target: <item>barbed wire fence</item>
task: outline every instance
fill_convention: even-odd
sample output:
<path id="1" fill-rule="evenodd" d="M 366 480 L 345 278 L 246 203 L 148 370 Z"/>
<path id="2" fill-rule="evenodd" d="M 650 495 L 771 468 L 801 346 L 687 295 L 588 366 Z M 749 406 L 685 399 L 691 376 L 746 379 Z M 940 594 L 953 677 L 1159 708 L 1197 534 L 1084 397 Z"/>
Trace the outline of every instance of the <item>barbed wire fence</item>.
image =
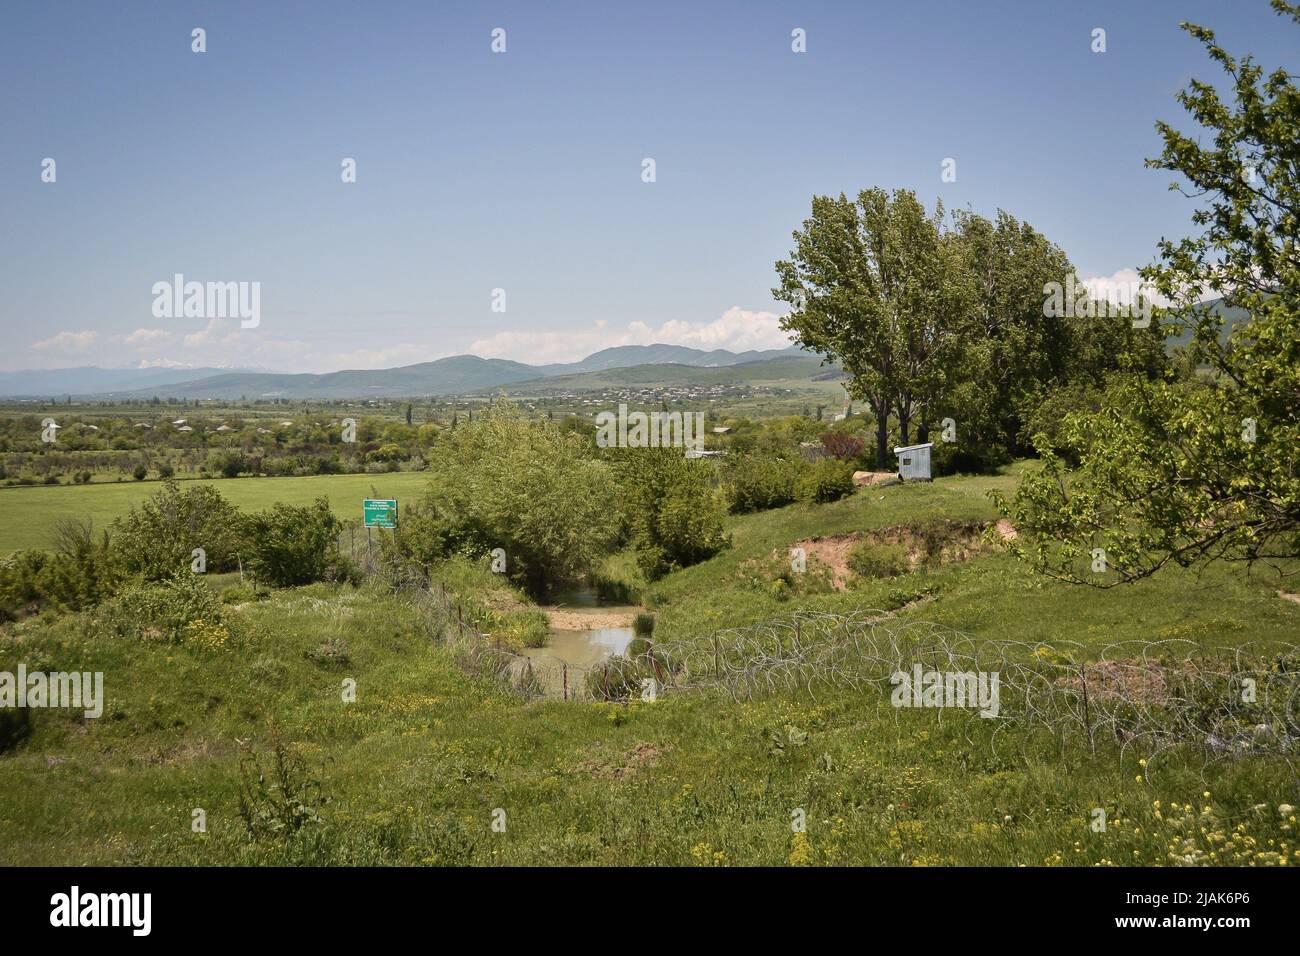
<path id="1" fill-rule="evenodd" d="M 866 609 L 851 613 L 800 612 L 762 624 L 724 629 L 684 639 L 635 641 L 626 653 L 584 666 L 536 649 L 518 650 L 482 630 L 465 604 L 415 565 L 375 551 L 366 566 L 415 607 L 430 639 L 448 647 L 465 671 L 500 683 L 526 699 L 626 702 L 692 692 L 719 693 L 739 702 L 779 693 L 817 697 L 834 689 L 872 690 L 892 699 L 920 676 L 930 684 L 930 699 L 921 693 L 922 706 L 935 706 L 937 720 L 962 719 L 969 741 L 989 740 L 994 747 L 1008 731 L 1046 732 L 1061 740 L 1082 740 L 1092 752 L 1108 740 L 1152 758 L 1185 744 L 1201 748 L 1209 760 L 1264 755 L 1300 758 L 1300 645 L 1281 641 L 1257 641 L 1216 649 L 1188 639 L 1128 640 L 1097 646 L 1075 641 L 1035 642 L 975 637 L 941 624 Z M 986 691 L 996 675 L 996 703 L 984 717 L 973 692 L 983 678 Z"/>

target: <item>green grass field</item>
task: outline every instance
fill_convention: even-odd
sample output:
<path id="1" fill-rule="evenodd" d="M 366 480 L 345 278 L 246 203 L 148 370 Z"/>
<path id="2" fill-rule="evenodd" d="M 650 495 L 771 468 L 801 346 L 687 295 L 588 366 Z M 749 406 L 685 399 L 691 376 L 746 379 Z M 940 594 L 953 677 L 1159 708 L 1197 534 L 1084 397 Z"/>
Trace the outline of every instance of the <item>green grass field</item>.
<path id="1" fill-rule="evenodd" d="M 0 488 L 0 555 L 23 549 L 51 547 L 56 520 L 70 516 L 91 520 L 97 530 L 105 528 L 116 517 L 127 512 L 130 507 L 157 492 L 161 484 L 154 481 L 80 485 L 24 486 Z M 212 485 L 234 504 L 244 510 L 259 510 L 278 503 L 302 506 L 321 496 L 327 496 L 335 513 L 345 519 L 360 519 L 362 498 L 370 497 L 373 488 L 381 498 L 416 499 L 429 477 L 416 471 L 373 475 L 331 475 L 306 477 L 209 479 L 199 483 Z"/>
<path id="2" fill-rule="evenodd" d="M 894 709 L 881 691 L 843 686 L 738 699 L 702 690 L 629 705 L 522 700 L 490 681 L 467 675 L 424 611 L 373 584 L 360 589 L 315 585 L 226 610 L 230 639 L 217 645 L 106 639 L 91 615 L 10 625 L 0 648 L 0 669 L 103 670 L 110 705 L 99 721 L 60 711 L 34 711 L 31 736 L 0 758 L 0 862 L 51 864 L 174 863 L 622 864 L 1134 865 L 1293 863 L 1295 830 L 1296 776 L 1288 761 L 1264 756 L 1212 761 L 1197 746 L 1170 751 L 1148 765 L 1107 736 L 1091 751 L 1078 733 L 1004 731 L 966 713 Z M 901 608 L 899 619 L 938 621 L 983 640 L 1079 641 L 1095 651 L 1122 639 L 1185 638 L 1203 649 L 1250 640 L 1293 640 L 1300 631 L 1300 606 L 1278 598 L 1267 580 L 1220 568 L 1200 576 L 1175 571 L 1133 588 L 1099 591 L 1042 581 L 1003 552 L 842 592 L 782 599 L 756 591 L 738 574 L 746 562 L 810 537 L 888 526 L 920 516 L 993 517 L 982 491 L 1014 480 L 1007 475 L 868 491 L 829 506 L 800 505 L 729 520 L 733 549 L 649 587 L 663 640 L 801 610 L 882 607 L 893 588 L 924 590 L 926 601 Z M 255 752 L 267 768 L 272 724 L 294 746 L 326 801 L 296 836 L 249 840 L 239 816 L 240 762 Z M 345 643 L 348 661 L 323 662 L 312 650 L 332 638 Z M 343 679 L 356 680 L 356 703 L 340 700 Z M 293 482 L 308 497 L 332 479 Z M 193 810 L 206 813 L 207 833 L 192 832 Z M 236 481 L 265 493 L 274 482 Z M 1097 809 L 1106 811 L 1107 828 L 1094 829 Z M 806 833 L 790 825 L 801 812 Z"/>

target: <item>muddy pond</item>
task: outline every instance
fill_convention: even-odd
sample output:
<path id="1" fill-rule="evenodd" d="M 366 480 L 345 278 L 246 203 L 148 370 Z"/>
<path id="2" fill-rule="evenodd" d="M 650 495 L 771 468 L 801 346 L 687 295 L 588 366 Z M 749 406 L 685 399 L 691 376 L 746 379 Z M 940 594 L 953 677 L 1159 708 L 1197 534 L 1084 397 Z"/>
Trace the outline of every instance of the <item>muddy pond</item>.
<path id="1" fill-rule="evenodd" d="M 548 659 L 552 662 L 562 662 L 578 670 L 584 670 L 612 656 L 625 654 L 633 639 L 632 620 L 643 609 L 636 605 L 601 602 L 592 588 L 580 588 L 558 595 L 554 603 L 541 608 L 550 618 L 551 628 L 545 647 L 523 649 L 522 653 L 540 663 Z M 545 672 L 544 681 L 549 684 L 551 667 L 539 669 L 539 676 Z"/>

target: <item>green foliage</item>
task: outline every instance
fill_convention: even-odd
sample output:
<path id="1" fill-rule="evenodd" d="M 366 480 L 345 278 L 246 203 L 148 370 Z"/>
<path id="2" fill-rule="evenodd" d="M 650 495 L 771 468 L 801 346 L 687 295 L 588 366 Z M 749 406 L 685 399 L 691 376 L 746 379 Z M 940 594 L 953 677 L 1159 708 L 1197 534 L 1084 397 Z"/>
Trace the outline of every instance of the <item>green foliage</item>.
<path id="1" fill-rule="evenodd" d="M 901 544 L 883 542 L 871 537 L 865 537 L 854 545 L 847 556 L 846 562 L 850 570 L 856 575 L 862 578 L 881 578 L 892 577 L 907 573 L 911 567 L 905 547 Z"/>
<path id="2" fill-rule="evenodd" d="M 164 581 L 140 584 L 129 587 L 96 610 L 96 622 L 103 632 L 115 637 L 183 644 L 188 636 L 195 636 L 195 624 L 202 633 L 207 626 L 220 627 L 224 622 L 222 604 L 197 574 L 182 573 Z"/>
<path id="3" fill-rule="evenodd" d="M 728 545 L 728 540 L 723 530 L 724 511 L 720 498 L 710 482 L 711 472 L 707 461 L 686 459 L 677 449 L 620 449 L 616 459 L 629 536 L 637 555 L 637 564 L 648 580 L 653 580 L 677 568 L 686 567 L 707 559 Z"/>
<path id="4" fill-rule="evenodd" d="M 120 584 L 124 572 L 107 534 L 95 538 L 90 522 L 64 518 L 55 524 L 56 549 L 53 554 L 36 551 L 19 552 L 0 562 L 0 620 L 15 618 L 25 610 L 52 608 L 60 610 L 79 610 L 91 607 L 113 594 Z"/>
<path id="5" fill-rule="evenodd" d="M 247 516 L 244 523 L 249 557 L 248 565 L 259 580 L 274 587 L 297 586 L 336 576 L 347 576 L 347 571 L 337 572 L 343 561 L 337 550 L 338 521 L 331 512 L 327 499 L 321 498 L 308 508 L 280 504 L 266 511 Z"/>
<path id="6" fill-rule="evenodd" d="M 957 421 L 966 463 L 988 466 L 1021 447 L 1021 419 L 1028 401 L 1046 387 L 1114 369 L 1122 345 L 1137 353 L 1128 319 L 1108 314 L 1045 318 L 1044 291 L 1048 282 L 1064 285 L 1074 271 L 1064 253 L 1031 227 L 1000 211 L 995 222 L 965 210 L 947 218 L 941 203 L 931 215 L 909 190 L 863 189 L 856 198 L 816 196 L 789 259 L 776 263 L 780 285 L 772 294 L 794 306 L 783 322 L 803 346 L 840 362 L 850 377 L 849 394 L 867 403 L 875 419 L 877 467 L 893 465 L 888 444 L 892 415 L 901 442 L 927 441 L 946 417 Z M 1145 363 L 1158 369 L 1162 354 L 1159 339 L 1149 330 L 1141 335 Z"/>
<path id="7" fill-rule="evenodd" d="M 193 549 L 202 548 L 206 553 L 207 571 L 227 571 L 236 568 L 242 526 L 238 512 L 214 487 L 193 484 L 183 491 L 175 481 L 168 481 L 151 497 L 113 522 L 112 545 L 124 569 L 149 581 L 160 580 L 190 569 Z"/>
<path id="8" fill-rule="evenodd" d="M 271 754 L 266 769 L 257 753 L 249 752 L 240 762 L 239 814 L 249 839 L 254 841 L 288 839 L 305 827 L 319 827 L 323 822 L 320 811 L 328 801 L 323 795 L 320 781 L 312 775 L 303 757 L 283 741 L 277 729 L 273 726 L 271 734 Z"/>
<path id="9" fill-rule="evenodd" d="M 208 470 L 216 473 L 226 478 L 233 478 L 250 469 L 248 460 L 241 452 L 234 450 L 227 450 L 212 456 L 208 463 Z"/>
<path id="10" fill-rule="evenodd" d="M 724 485 L 730 513 L 740 514 L 780 507 L 798 500 L 800 480 L 809 467 L 804 461 L 792 456 L 783 458 L 757 454 L 737 454 L 726 460 L 724 471 Z"/>
<path id="11" fill-rule="evenodd" d="M 265 597 L 267 593 L 259 591 L 250 584 L 233 584 L 221 589 L 219 595 L 221 602 L 227 605 L 236 605 L 259 600 Z"/>
<path id="12" fill-rule="evenodd" d="M 549 620 L 544 612 L 533 609 L 516 609 L 504 614 L 494 630 L 495 635 L 500 635 L 511 647 L 523 647 L 538 648 L 546 645 L 550 631 Z"/>
<path id="13" fill-rule="evenodd" d="M 851 464 L 830 459 L 816 462 L 809 467 L 799 481 L 799 496 L 802 501 L 817 504 L 822 504 L 836 501 L 854 493 L 855 487 L 852 478 L 853 468 Z"/>
<path id="14" fill-rule="evenodd" d="M 349 651 L 347 643 L 343 638 L 336 636 L 328 639 L 315 646 L 304 651 L 304 658 L 316 664 L 326 667 L 342 667 L 350 663 Z"/>
<path id="15" fill-rule="evenodd" d="M 639 699 L 642 692 L 642 679 L 654 677 L 653 669 L 640 661 L 621 656 L 615 656 L 588 670 L 585 679 L 585 687 L 590 697 L 596 701 L 623 702 Z"/>
<path id="16" fill-rule="evenodd" d="M 429 462 L 432 481 L 422 499 L 414 529 L 399 537 L 399 542 L 427 563 L 453 552 L 479 558 L 498 548 L 505 550 L 507 575 L 535 597 L 543 597 L 559 585 L 576 581 L 597 564 L 617 530 L 619 507 L 609 466 L 590 457 L 583 439 L 548 422 L 527 422 L 511 406 L 501 403 L 450 434 L 436 447 Z"/>

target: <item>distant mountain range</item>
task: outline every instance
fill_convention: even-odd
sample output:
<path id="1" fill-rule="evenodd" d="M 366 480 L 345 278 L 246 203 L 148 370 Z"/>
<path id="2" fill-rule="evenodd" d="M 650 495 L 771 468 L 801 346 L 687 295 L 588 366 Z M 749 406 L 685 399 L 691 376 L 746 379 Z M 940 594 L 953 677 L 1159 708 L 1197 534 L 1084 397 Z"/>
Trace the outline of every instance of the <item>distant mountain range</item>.
<path id="1" fill-rule="evenodd" d="M 229 371 L 215 368 L 180 368 L 156 367 L 121 369 L 106 369 L 88 366 L 75 368 L 0 372 L 0 397 L 51 397 L 57 395 L 99 393 L 120 390 L 141 389 L 156 385 L 191 381 L 208 377 Z"/>
<path id="2" fill-rule="evenodd" d="M 93 367 L 40 371 L 0 372 L 0 397 L 46 399 L 70 395 L 76 398 L 146 399 L 151 397 L 200 399 L 281 398 L 304 399 L 426 396 L 471 393 L 535 380 L 566 378 L 648 365 L 685 367 L 698 370 L 745 365 L 795 357 L 810 361 L 808 376 L 816 372 L 817 360 L 798 348 L 735 353 L 722 349 L 707 351 L 680 346 L 656 344 L 614 347 L 597 352 L 578 362 L 535 366 L 507 360 L 460 355 L 402 367 L 374 370 L 346 370 L 322 374 L 299 374 L 211 369 L 102 369 Z M 575 380 L 560 386 L 576 387 Z M 706 375 L 691 380 L 708 380 Z"/>

